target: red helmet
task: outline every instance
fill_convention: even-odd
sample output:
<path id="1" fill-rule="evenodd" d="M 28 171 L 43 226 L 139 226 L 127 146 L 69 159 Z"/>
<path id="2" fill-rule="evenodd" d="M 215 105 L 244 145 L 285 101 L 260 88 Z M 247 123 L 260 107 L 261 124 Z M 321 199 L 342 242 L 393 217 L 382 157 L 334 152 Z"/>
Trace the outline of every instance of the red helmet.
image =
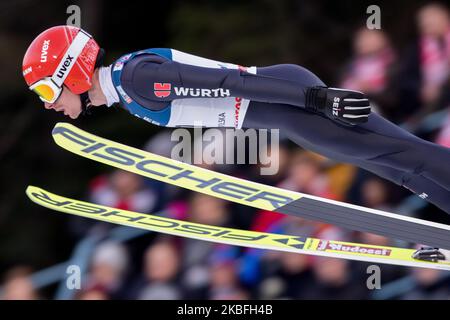
<path id="1" fill-rule="evenodd" d="M 55 26 L 44 31 L 36 37 L 27 50 L 24 57 L 22 67 L 23 75 L 28 86 L 39 94 L 43 99 L 43 95 L 38 91 L 44 91 L 44 94 L 51 90 L 62 90 L 63 83 L 71 91 L 76 94 L 80 94 L 87 91 L 91 88 L 93 75 L 97 58 L 100 48 L 94 39 L 88 34 L 81 29 L 73 26 Z M 52 85 L 50 86 L 40 86 L 37 90 L 32 88 L 39 81 L 44 79 Z M 57 94 L 61 92 L 51 92 L 50 96 Z"/>

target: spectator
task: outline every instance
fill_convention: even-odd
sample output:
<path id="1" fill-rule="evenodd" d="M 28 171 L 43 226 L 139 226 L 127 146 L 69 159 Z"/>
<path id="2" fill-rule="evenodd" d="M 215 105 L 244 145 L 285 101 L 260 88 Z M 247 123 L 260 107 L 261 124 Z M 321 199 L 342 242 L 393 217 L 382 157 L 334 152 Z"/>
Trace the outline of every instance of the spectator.
<path id="1" fill-rule="evenodd" d="M 426 104 L 435 103 L 440 94 L 441 87 L 448 78 L 450 70 L 450 20 L 449 13 L 446 7 L 436 3 L 432 3 L 425 6 L 419 11 L 417 16 L 420 36 L 419 43 L 420 48 L 421 70 L 423 79 L 421 91 L 421 95 L 422 101 Z"/>
<path id="2" fill-rule="evenodd" d="M 157 203 L 157 196 L 154 191 L 144 185 L 144 178 L 136 174 L 121 170 L 115 170 L 107 175 L 101 175 L 92 180 L 90 184 L 89 197 L 89 201 L 106 206 L 127 210 L 135 211 L 143 213 L 151 213 Z M 103 222 L 95 222 L 75 217 L 70 220 L 70 230 L 76 236 L 81 237 L 90 232 L 100 234 L 104 234 L 114 226 L 111 224 Z"/>
<path id="3" fill-rule="evenodd" d="M 286 178 L 290 160 L 291 152 L 288 146 L 288 141 L 285 139 L 278 144 L 277 143 L 278 148 L 274 148 L 274 144 L 269 144 L 266 148 L 262 149 L 261 146 L 259 151 L 266 155 L 267 159 L 266 160 L 270 159 L 270 162 L 265 164 L 263 163 L 258 163 L 258 165 L 251 166 L 251 179 L 257 181 L 261 183 L 272 185 L 276 185 Z M 268 174 L 262 175 L 262 170 L 266 170 L 271 167 L 271 170 L 277 169 L 277 171 L 272 174 Z M 270 173 L 272 171 L 265 171 Z"/>
<path id="4" fill-rule="evenodd" d="M 314 153 L 307 151 L 299 150 L 293 154 L 289 168 L 288 178 L 281 184 L 281 187 L 291 190 L 329 198 L 336 198 L 331 193 L 328 179 L 324 172 L 322 165 L 324 158 Z"/>
<path id="5" fill-rule="evenodd" d="M 93 202 L 122 209 L 148 213 L 154 208 L 156 201 L 156 197 L 154 192 L 143 185 L 143 178 L 136 174 L 120 170 L 115 170 L 107 177 L 101 176 L 91 182 L 91 193 L 90 197 Z"/>
<path id="6" fill-rule="evenodd" d="M 188 217 L 189 220 L 193 222 L 211 225 L 221 226 L 225 226 L 229 224 L 230 215 L 227 209 L 226 202 L 223 200 L 199 193 L 197 193 L 192 195 Z M 205 265 L 210 255 L 215 249 L 217 245 L 213 243 L 189 239 L 185 239 L 183 247 L 183 263 L 184 267 L 188 267 L 196 265 Z"/>
<path id="7" fill-rule="evenodd" d="M 417 14 L 417 21 L 418 37 L 415 44 L 408 49 L 403 58 L 400 76 L 398 80 L 400 87 L 400 100 L 402 112 L 410 122 L 415 122 L 426 114 L 435 109 L 441 107 L 439 101 L 442 94 L 442 87 L 448 79 L 450 70 L 450 21 L 448 9 L 443 5 L 436 3 L 429 3 L 422 7 Z"/>
<path id="8" fill-rule="evenodd" d="M 449 112 L 448 112 L 443 125 L 438 134 L 435 142 L 445 147 L 450 148 L 450 112 Z M 449 110 L 450 111 L 450 107 Z"/>
<path id="9" fill-rule="evenodd" d="M 399 297 L 400 299 L 407 300 L 423 300 L 427 299 L 438 300 L 446 300 L 450 299 L 450 279 L 447 272 L 433 269 L 417 268 L 412 270 L 412 275 L 416 284 L 415 288 L 407 292 Z"/>
<path id="10" fill-rule="evenodd" d="M 182 254 L 182 264 L 185 271 L 183 278 L 183 284 L 186 290 L 190 292 L 189 296 L 199 298 L 204 297 L 207 288 L 209 284 L 210 274 L 208 266 L 208 262 L 213 254 L 218 250 L 222 250 L 222 246 L 209 242 L 201 241 L 193 239 L 183 239 L 182 245 L 183 249 Z M 227 203 L 223 200 L 199 193 L 194 193 L 191 198 L 188 219 L 193 222 L 206 224 L 216 226 L 227 226 L 230 222 L 230 212 L 229 214 Z"/>
<path id="11" fill-rule="evenodd" d="M 6 275 L 4 279 L 3 290 L 1 297 L 2 300 L 36 300 L 40 298 L 38 293 L 34 287 L 30 277 L 31 273 L 31 268 L 24 266 L 18 266 L 9 270 Z"/>
<path id="12" fill-rule="evenodd" d="M 392 71 L 396 61 L 396 56 L 386 33 L 380 30 L 370 30 L 364 26 L 355 33 L 353 40 L 353 56 L 345 69 L 340 86 L 344 88 L 365 92 L 372 100 L 371 101 L 378 106 L 382 114 L 387 117 L 392 117 L 392 110 L 395 104 L 395 95 L 392 89 L 393 72 Z"/>
<path id="13" fill-rule="evenodd" d="M 179 144 L 179 140 L 175 140 L 176 136 L 174 133 L 181 132 L 176 130 L 175 131 L 168 128 L 161 128 L 159 132 L 152 136 L 144 145 L 143 149 L 152 153 L 175 159 L 179 155 L 173 154 L 172 156 L 172 152 L 178 150 L 174 147 Z M 155 209 L 160 210 L 164 208 L 168 201 L 172 200 L 182 194 L 183 190 L 169 184 L 153 179 L 144 179 L 145 185 L 155 193 L 158 200 Z M 179 130 L 185 130 L 184 128 Z"/>
<path id="14" fill-rule="evenodd" d="M 199 193 L 193 193 L 191 198 L 188 219 L 193 222 L 205 224 L 216 225 L 223 226 L 229 223 L 230 218 L 230 214 L 227 209 L 227 205 L 226 201 L 218 198 L 203 194 Z"/>
<path id="15" fill-rule="evenodd" d="M 227 246 L 222 246 L 221 249 L 216 251 L 211 255 L 209 263 L 210 281 L 210 285 L 208 298 L 214 300 L 222 299 L 225 300 L 241 300 L 250 298 L 247 292 L 241 288 L 237 273 L 238 261 L 234 255 L 234 248 Z"/>
<path id="16" fill-rule="evenodd" d="M 367 299 L 369 291 L 367 290 L 365 282 L 356 281 L 352 276 L 351 264 L 348 260 L 322 257 L 313 257 L 313 271 L 316 284 L 309 289 L 306 293 L 306 298 L 309 299 L 362 299 Z"/>
<path id="17" fill-rule="evenodd" d="M 362 187 L 362 205 L 370 208 L 388 211 L 393 211 L 393 207 L 389 204 L 388 199 L 389 192 L 386 183 L 380 179 L 376 177 L 371 177 L 363 182 Z"/>
<path id="18" fill-rule="evenodd" d="M 94 252 L 86 286 L 87 291 L 83 295 L 94 297 L 101 291 L 105 296 L 109 296 L 113 299 L 122 297 L 124 288 L 127 270 L 129 266 L 129 261 L 127 249 L 123 245 L 111 241 L 101 243 Z"/>
<path id="19" fill-rule="evenodd" d="M 168 240 L 164 240 L 151 245 L 145 253 L 144 260 L 144 268 L 143 272 L 144 278 L 142 279 L 141 288 L 137 292 L 136 298 L 146 300 L 154 299 L 167 300 L 172 300 L 181 299 L 183 296 L 180 288 L 177 282 L 177 278 L 180 268 L 179 253 L 175 246 Z"/>
<path id="20" fill-rule="evenodd" d="M 270 253 L 266 255 L 262 261 L 262 267 L 265 273 L 263 278 L 260 282 L 258 293 L 262 299 L 301 299 L 305 297 L 307 293 L 314 285 L 313 276 L 311 272 L 311 257 L 304 255 L 293 253 Z"/>
<path id="21" fill-rule="evenodd" d="M 83 291 L 75 298 L 78 300 L 107 300 L 111 299 L 109 297 L 104 290 L 100 289 L 91 289 L 89 290 Z"/>

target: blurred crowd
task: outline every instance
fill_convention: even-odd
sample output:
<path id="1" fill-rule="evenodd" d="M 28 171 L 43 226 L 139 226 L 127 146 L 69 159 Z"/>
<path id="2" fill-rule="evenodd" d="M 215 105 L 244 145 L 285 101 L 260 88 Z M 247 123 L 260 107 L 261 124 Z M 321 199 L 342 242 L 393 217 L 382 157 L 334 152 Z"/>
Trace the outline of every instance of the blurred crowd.
<path id="1" fill-rule="evenodd" d="M 77 291 L 74 299 L 372 299 L 373 293 L 366 286 L 368 264 L 337 259 L 236 247 L 150 233 L 129 241 L 121 242 L 109 240 L 100 241 L 93 251 L 87 271 L 82 278 L 82 289 Z M 450 147 L 450 111 L 450 80 L 450 17 L 448 8 L 437 4 L 428 4 L 417 11 L 417 39 L 406 48 L 398 48 L 391 42 L 389 34 L 382 30 L 369 30 L 365 26 L 355 31 L 353 39 L 353 55 L 338 71 L 340 81 L 332 85 L 366 92 L 371 99 L 375 111 L 397 124 L 403 124 L 425 139 Z M 169 217 L 207 224 L 254 230 L 382 245 L 406 246 L 410 245 L 375 235 L 349 231 L 332 226 L 270 212 L 260 211 L 201 194 L 190 192 L 119 170 L 92 179 L 87 198 L 91 202 L 146 213 L 160 212 Z M 211 169 L 243 178 L 292 190 L 384 210 L 398 211 L 410 193 L 375 176 L 349 165 L 336 163 L 282 140 L 276 156 L 280 170 L 275 176 L 261 176 L 258 165 L 249 166 L 243 165 L 229 166 L 203 165 Z M 410 288 L 390 297 L 397 299 L 450 299 L 450 276 L 442 271 L 389 266 L 382 266 L 382 287 L 399 279 L 409 279 Z M 2 282 L 1 299 L 27 299 L 52 298 L 34 288 L 30 276 L 33 271 L 29 266 L 16 266 L 6 273 Z M 115 226 L 72 217 L 67 229 L 78 241 L 87 235 L 105 235 Z M 163 130 L 149 141 L 145 149 L 164 155 L 170 155 L 170 131 Z M 439 111 L 443 112 L 437 127 L 430 130 L 422 130 L 420 124 L 426 116 Z M 399 212 L 424 218 L 440 216 L 441 212 L 429 204 L 414 212 Z"/>

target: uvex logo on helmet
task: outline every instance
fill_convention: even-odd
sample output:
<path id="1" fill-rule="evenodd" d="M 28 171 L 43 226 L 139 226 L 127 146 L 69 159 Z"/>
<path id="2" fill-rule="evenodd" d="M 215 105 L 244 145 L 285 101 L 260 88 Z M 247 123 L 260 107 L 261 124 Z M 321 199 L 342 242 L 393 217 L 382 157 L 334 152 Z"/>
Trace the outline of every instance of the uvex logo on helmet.
<path id="1" fill-rule="evenodd" d="M 47 62 L 47 58 L 49 46 L 50 44 L 50 40 L 44 40 L 43 43 L 41 51 L 41 55 L 40 60 L 42 62 Z"/>
<path id="2" fill-rule="evenodd" d="M 57 73 L 57 77 L 62 79 L 67 71 L 70 65 L 71 65 L 74 58 L 73 56 L 67 55 L 66 59 L 60 68 Z"/>

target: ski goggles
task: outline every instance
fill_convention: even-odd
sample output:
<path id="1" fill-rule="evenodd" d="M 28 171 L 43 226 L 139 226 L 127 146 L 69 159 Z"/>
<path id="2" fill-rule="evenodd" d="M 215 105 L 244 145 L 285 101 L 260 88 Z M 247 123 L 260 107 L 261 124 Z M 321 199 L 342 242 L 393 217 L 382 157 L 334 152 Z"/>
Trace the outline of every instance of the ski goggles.
<path id="1" fill-rule="evenodd" d="M 43 102 L 53 103 L 58 99 L 62 92 L 64 82 L 77 60 L 82 51 L 87 43 L 91 38 L 91 36 L 82 30 L 80 30 L 67 50 L 57 67 L 55 71 L 51 77 L 46 77 L 38 81 L 29 87 L 29 89 L 36 93 Z"/>

